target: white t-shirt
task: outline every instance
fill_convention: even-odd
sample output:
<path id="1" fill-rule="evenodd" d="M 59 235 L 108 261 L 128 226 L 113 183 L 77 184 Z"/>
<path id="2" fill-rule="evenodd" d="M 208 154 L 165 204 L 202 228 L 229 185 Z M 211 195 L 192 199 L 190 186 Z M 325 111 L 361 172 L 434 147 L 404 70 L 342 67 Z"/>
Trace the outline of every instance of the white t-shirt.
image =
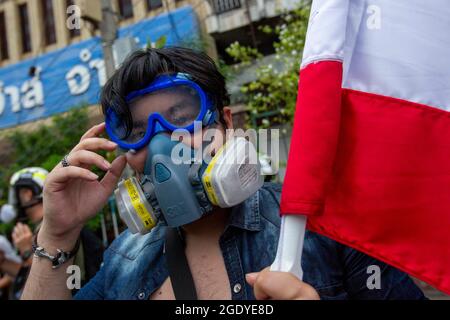
<path id="1" fill-rule="evenodd" d="M 16 253 L 13 247 L 6 237 L 0 235 L 0 250 L 4 252 L 5 256 L 5 258 L 9 260 L 17 263 L 21 263 L 22 262 L 20 256 L 16 254 Z"/>

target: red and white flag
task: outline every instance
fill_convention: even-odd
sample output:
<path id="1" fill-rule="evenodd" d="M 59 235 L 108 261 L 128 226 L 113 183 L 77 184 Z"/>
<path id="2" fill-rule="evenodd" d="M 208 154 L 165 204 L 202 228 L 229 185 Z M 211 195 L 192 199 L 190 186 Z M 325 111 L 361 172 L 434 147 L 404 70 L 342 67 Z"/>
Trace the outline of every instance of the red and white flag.
<path id="1" fill-rule="evenodd" d="M 308 216 L 308 228 L 368 254 L 423 280 L 450 294 L 450 0 L 423 1 L 419 0 L 322 0 L 313 2 L 300 72 L 299 88 L 292 140 L 281 203 L 281 214 L 303 214 Z"/>

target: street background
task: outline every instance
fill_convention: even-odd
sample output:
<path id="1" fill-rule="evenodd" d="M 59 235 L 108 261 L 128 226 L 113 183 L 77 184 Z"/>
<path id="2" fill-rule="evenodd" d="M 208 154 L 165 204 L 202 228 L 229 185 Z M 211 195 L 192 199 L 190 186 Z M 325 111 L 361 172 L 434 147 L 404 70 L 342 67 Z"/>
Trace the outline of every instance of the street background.
<path id="1" fill-rule="evenodd" d="M 9 177 L 23 167 L 38 166 L 50 171 L 75 144 L 89 127 L 103 120 L 98 101 L 100 91 L 108 78 L 129 53 L 139 48 L 178 45 L 204 51 L 214 59 L 227 79 L 235 123 L 241 128 L 280 128 L 279 172 L 272 179 L 282 183 L 286 164 L 297 92 L 298 72 L 309 16 L 309 1 L 292 0 L 73 0 L 2 0 L 0 4 L 0 206 L 7 202 Z M 125 228 L 118 217 L 114 199 L 112 196 L 107 205 L 88 225 L 103 241 L 105 247 Z M 448 297 L 419 281 L 430 299 Z M 9 235 L 14 225 L 0 224 L 0 234 Z M 111 159 L 116 154 L 103 154 Z"/>

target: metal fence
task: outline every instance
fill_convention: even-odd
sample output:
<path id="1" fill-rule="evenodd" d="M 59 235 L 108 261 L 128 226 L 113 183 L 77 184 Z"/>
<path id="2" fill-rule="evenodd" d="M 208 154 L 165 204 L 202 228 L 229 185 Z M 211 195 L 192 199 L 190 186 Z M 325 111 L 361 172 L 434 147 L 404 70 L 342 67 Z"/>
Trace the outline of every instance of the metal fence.
<path id="1" fill-rule="evenodd" d="M 210 2 L 215 14 L 220 14 L 236 9 L 241 8 L 241 0 L 210 0 Z"/>

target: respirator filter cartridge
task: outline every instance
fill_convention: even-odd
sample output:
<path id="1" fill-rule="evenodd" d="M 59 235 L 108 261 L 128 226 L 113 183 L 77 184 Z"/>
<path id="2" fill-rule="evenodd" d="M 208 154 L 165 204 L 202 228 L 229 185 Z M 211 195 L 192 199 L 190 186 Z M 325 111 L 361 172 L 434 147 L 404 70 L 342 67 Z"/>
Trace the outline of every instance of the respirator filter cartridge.
<path id="1" fill-rule="evenodd" d="M 156 225 L 157 219 L 154 211 L 147 200 L 143 191 L 139 183 L 135 177 L 130 178 L 122 181 L 118 184 L 118 188 L 115 191 L 115 196 L 119 214 L 130 230 L 133 234 L 138 233 L 144 234 L 147 233 Z"/>
<path id="2" fill-rule="evenodd" d="M 256 149 L 252 143 L 243 137 L 235 137 L 230 140 L 219 150 L 208 165 L 202 177 L 203 185 L 208 197 L 213 205 L 225 208 L 234 206 L 246 200 L 263 186 L 264 178 L 261 173 L 261 166 L 257 158 L 257 153 Z"/>

